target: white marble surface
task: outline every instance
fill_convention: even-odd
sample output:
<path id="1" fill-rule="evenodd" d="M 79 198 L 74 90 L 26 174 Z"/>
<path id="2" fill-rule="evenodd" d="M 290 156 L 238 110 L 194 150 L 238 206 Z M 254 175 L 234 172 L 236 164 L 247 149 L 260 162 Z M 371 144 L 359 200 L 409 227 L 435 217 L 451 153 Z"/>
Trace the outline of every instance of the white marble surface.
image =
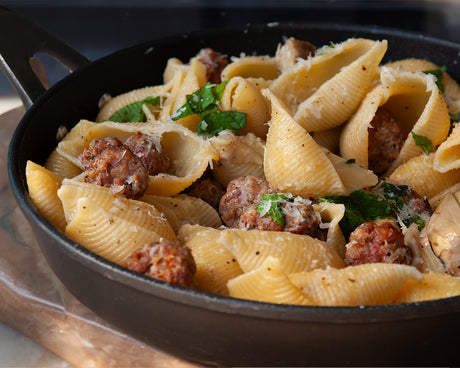
<path id="1" fill-rule="evenodd" d="M 0 367 L 5 368 L 27 368 L 31 367 L 62 368 L 72 368 L 73 366 L 33 341 L 4 324 L 0 323 Z"/>

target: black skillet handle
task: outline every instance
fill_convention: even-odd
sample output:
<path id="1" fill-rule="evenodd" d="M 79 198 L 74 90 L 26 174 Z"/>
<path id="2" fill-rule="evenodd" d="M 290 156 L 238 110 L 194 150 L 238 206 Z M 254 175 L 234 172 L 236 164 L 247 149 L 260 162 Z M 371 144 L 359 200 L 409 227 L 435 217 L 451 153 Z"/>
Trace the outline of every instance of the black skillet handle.
<path id="1" fill-rule="evenodd" d="M 90 60 L 25 17 L 4 7 L 0 7 L 0 66 L 20 96 L 26 108 L 29 108 L 38 97 L 45 92 L 45 88 L 32 69 L 30 59 L 38 52 L 43 52 L 48 54 L 53 57 L 64 65 L 71 71 L 88 64 Z"/>

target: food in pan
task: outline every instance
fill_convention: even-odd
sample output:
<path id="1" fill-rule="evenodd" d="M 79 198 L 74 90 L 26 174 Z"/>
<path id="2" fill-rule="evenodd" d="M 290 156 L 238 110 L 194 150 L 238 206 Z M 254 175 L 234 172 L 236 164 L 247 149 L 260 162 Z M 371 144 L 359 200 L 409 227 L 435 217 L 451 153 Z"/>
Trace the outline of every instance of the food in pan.
<path id="1" fill-rule="evenodd" d="M 388 46 L 387 40 L 353 39 L 316 48 L 311 43 L 290 38 L 276 48 L 275 55 L 228 57 L 210 49 L 203 49 L 186 63 L 171 57 L 163 73 L 164 84 L 131 91 L 115 97 L 104 96 L 96 121 L 81 120 L 58 144 L 43 166 L 29 161 L 25 172 L 31 199 L 50 222 L 69 237 L 100 256 L 139 273 L 171 283 L 238 298 L 275 303 L 332 306 L 354 306 L 413 302 L 460 295 L 460 129 L 456 123 L 460 107 L 460 88 L 443 67 L 416 58 L 381 64 Z"/>

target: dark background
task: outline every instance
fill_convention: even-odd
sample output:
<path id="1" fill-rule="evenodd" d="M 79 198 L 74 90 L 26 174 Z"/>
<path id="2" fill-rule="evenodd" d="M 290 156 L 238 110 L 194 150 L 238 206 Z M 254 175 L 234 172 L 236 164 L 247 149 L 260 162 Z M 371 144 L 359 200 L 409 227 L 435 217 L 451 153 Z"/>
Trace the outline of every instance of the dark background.
<path id="1" fill-rule="evenodd" d="M 149 40 L 206 28 L 217 28 L 232 25 L 237 25 L 291 21 L 300 22 L 324 22 L 346 24 L 357 24 L 401 29 L 458 42 L 460 42 L 460 0 L 442 1 L 352 1 L 338 0 L 334 1 L 254 0 L 182 0 L 155 1 L 135 0 L 45 0 L 41 1 L 25 0 L 0 1 L 0 5 L 10 8 L 26 16 L 91 59 L 94 60 L 119 49 L 128 47 Z M 47 67 L 51 84 L 66 74 L 67 70 L 43 56 L 38 57 Z M 16 94 L 1 72 L 0 77 L 0 97 Z"/>

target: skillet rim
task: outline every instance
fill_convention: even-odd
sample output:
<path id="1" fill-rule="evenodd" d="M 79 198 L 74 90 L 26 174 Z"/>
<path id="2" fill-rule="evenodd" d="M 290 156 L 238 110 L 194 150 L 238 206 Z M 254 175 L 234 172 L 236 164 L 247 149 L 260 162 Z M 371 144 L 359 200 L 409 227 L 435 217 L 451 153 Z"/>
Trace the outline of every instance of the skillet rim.
<path id="1" fill-rule="evenodd" d="M 136 273 L 103 258 L 88 250 L 63 234 L 44 218 L 28 197 L 25 176 L 15 164 L 19 161 L 20 141 L 30 119 L 50 97 L 62 89 L 73 79 L 77 78 L 88 70 L 108 62 L 120 55 L 128 54 L 134 50 L 147 50 L 156 45 L 167 44 L 179 40 L 191 38 L 199 40 L 213 32 L 262 32 L 268 28 L 281 28 L 285 30 L 328 30 L 361 33 L 369 33 L 375 36 L 389 36 L 413 40 L 418 40 L 439 46 L 457 49 L 460 54 L 460 44 L 455 42 L 413 32 L 373 25 L 358 25 L 352 24 L 304 22 L 275 22 L 267 24 L 241 25 L 195 31 L 152 40 L 113 52 L 82 67 L 57 82 L 34 102 L 32 107 L 28 109 L 16 128 L 11 139 L 8 152 L 8 174 L 13 194 L 23 213 L 49 236 L 65 247 L 67 255 L 103 274 L 118 282 L 143 292 L 186 305 L 222 313 L 243 315 L 262 319 L 306 322 L 311 321 L 338 324 L 381 322 L 425 318 L 452 313 L 459 313 L 460 296 L 406 304 L 346 307 L 305 306 L 269 303 L 238 299 L 200 291 L 171 284 Z"/>

